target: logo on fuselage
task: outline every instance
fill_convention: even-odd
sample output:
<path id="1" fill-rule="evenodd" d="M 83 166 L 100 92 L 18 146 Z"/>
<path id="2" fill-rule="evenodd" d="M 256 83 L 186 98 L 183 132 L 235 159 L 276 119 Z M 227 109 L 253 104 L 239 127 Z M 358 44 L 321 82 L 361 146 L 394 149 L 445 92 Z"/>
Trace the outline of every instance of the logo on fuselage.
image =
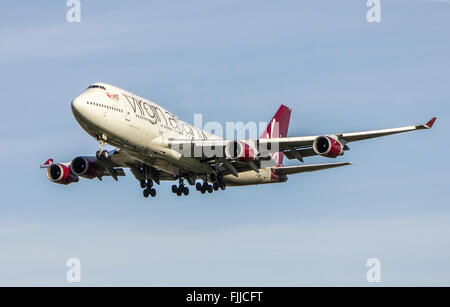
<path id="1" fill-rule="evenodd" d="M 112 94 L 108 92 L 106 94 L 108 98 L 109 98 L 115 101 L 119 101 L 119 95 L 117 94 Z"/>

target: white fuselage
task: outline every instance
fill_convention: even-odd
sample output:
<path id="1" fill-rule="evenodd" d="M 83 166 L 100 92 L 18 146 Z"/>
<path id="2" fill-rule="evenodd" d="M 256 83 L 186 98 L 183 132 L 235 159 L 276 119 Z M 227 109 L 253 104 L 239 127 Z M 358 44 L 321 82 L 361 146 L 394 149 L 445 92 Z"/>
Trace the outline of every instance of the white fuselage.
<path id="1" fill-rule="evenodd" d="M 151 101 L 111 85 L 102 83 L 96 83 L 72 100 L 72 110 L 75 117 L 84 130 L 96 139 L 102 139 L 109 144 L 120 148 L 138 160 L 172 174 L 179 175 L 181 171 L 199 175 L 215 172 L 207 163 L 203 163 L 198 159 L 184 156 L 167 146 L 170 139 L 200 140 L 213 139 L 220 139 L 219 137 L 195 127 L 179 119 L 172 113 Z M 266 168 L 257 173 L 253 171 L 240 173 L 239 177 L 225 176 L 225 180 L 232 185 L 257 184 L 275 182 L 270 168 Z"/>

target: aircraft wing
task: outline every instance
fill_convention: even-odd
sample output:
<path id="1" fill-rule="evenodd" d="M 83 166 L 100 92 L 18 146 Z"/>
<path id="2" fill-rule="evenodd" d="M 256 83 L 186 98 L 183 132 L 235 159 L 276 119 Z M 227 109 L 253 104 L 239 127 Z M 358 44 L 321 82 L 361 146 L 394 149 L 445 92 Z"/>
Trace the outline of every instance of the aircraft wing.
<path id="1" fill-rule="evenodd" d="M 318 137 L 327 136 L 336 140 L 343 146 L 343 150 L 349 150 L 347 143 L 385 136 L 395 134 L 417 130 L 430 129 L 433 125 L 436 119 L 434 116 L 432 119 L 425 124 L 416 125 L 394 128 L 345 133 L 339 133 L 308 136 L 273 138 L 254 139 L 246 140 L 238 140 L 238 142 L 249 144 L 250 147 L 257 148 L 258 154 L 262 157 L 266 156 L 271 153 L 282 152 L 286 155 L 288 159 L 297 159 L 303 162 L 303 157 L 318 155 L 313 148 L 313 143 Z M 222 148 L 223 156 L 228 160 L 233 160 L 226 156 L 226 147 L 235 140 L 212 139 L 207 140 L 192 140 L 188 141 L 182 140 L 169 140 L 169 146 L 177 151 L 179 148 L 188 149 L 189 154 L 193 157 L 207 161 L 215 158 L 217 156 L 209 156 L 205 153 L 211 152 L 211 148 L 215 148 L 214 152 L 218 152 L 216 148 Z"/>
<path id="2" fill-rule="evenodd" d="M 328 136 L 333 136 L 340 140 L 344 141 L 346 143 L 363 140 L 385 136 L 395 134 L 417 130 L 430 129 L 433 125 L 436 119 L 434 116 L 432 119 L 425 124 L 385 129 L 356 132 L 344 133 L 322 134 Z M 287 149 L 290 147 L 311 146 L 316 138 L 321 135 L 316 135 L 314 136 L 296 137 L 292 137 L 273 139 L 259 139 L 260 144 L 270 143 L 274 144 L 278 143 L 281 150 Z"/>

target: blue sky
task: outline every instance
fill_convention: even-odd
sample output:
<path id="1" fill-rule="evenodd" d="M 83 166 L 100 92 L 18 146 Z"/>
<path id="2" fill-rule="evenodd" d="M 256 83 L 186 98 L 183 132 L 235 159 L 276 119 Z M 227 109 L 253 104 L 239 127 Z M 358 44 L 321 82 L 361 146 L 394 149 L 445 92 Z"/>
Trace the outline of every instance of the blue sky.
<path id="1" fill-rule="evenodd" d="M 2 200 L 0 206 L 0 285 L 66 285 L 66 259 L 76 257 L 81 260 L 83 284 L 94 285 L 366 285 L 367 258 L 381 259 L 382 285 L 450 285 L 450 211 L 448 197 L 448 141 L 450 49 L 450 2 L 442 1 L 382 0 L 382 23 L 367 23 L 365 1 L 157 1 L 82 1 L 81 23 L 67 23 L 65 1 L 3 1 L 0 22 L 0 88 L 2 95 L 1 127 L 3 174 L 0 178 Z M 286 184 L 235 188 L 205 196 L 193 191 L 189 197 L 178 198 L 169 191 L 171 185 L 163 182 L 155 199 L 144 199 L 137 181 L 130 174 L 116 183 L 106 178 L 103 182 L 85 180 L 67 187 L 50 183 L 38 165 L 50 157 L 63 161 L 95 153 L 98 145 L 75 122 L 70 109 L 70 100 L 96 80 L 110 83 L 151 99 L 192 124 L 194 113 L 202 113 L 205 121 L 268 121 L 281 103 L 293 108 L 289 135 L 307 135 L 393 127 L 426 122 L 433 116 L 439 117 L 434 129 L 351 144 L 351 151 L 336 160 L 354 162 L 352 166 L 291 177 Z M 334 162 L 318 157 L 306 162 Z"/>

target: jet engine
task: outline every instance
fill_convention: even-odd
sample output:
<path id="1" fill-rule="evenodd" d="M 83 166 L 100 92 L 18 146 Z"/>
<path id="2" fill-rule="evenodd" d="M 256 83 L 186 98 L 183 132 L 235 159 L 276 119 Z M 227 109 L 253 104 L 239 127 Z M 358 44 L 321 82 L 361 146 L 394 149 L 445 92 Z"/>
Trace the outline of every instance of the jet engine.
<path id="1" fill-rule="evenodd" d="M 340 155 L 343 155 L 344 149 L 344 147 L 340 142 L 333 138 L 328 136 L 319 136 L 314 140 L 313 145 L 314 152 L 319 155 L 331 158 L 335 158 Z"/>
<path id="2" fill-rule="evenodd" d="M 70 167 L 66 165 L 62 164 L 53 164 L 47 168 L 47 176 L 49 180 L 55 183 L 67 185 L 71 183 L 77 182 L 79 181 L 79 177 L 73 173 Z"/>
<path id="3" fill-rule="evenodd" d="M 81 157 L 76 157 L 71 163 L 71 169 L 74 174 L 81 177 L 90 179 L 102 176 L 103 175 L 103 171 L 98 162 L 98 161 L 96 157 L 79 156 Z"/>

